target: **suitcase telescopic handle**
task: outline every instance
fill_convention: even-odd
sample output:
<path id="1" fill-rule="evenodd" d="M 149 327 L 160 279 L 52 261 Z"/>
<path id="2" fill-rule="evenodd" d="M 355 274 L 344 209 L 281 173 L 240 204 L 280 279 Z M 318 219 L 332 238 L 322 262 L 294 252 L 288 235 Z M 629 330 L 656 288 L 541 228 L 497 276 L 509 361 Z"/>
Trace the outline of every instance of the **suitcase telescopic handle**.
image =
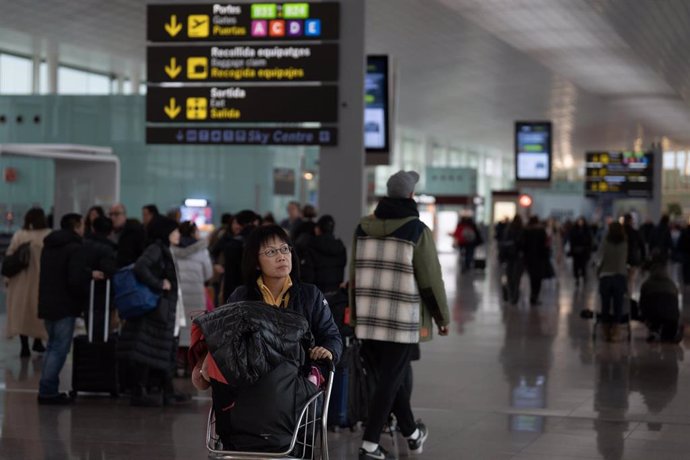
<path id="1" fill-rule="evenodd" d="M 90 285 L 89 306 L 88 333 L 88 338 L 89 344 L 93 342 L 94 307 L 95 287 L 96 279 L 91 279 Z M 110 301 L 110 280 L 106 278 L 106 287 L 105 306 L 104 323 L 103 340 L 107 343 L 109 336 Z"/>

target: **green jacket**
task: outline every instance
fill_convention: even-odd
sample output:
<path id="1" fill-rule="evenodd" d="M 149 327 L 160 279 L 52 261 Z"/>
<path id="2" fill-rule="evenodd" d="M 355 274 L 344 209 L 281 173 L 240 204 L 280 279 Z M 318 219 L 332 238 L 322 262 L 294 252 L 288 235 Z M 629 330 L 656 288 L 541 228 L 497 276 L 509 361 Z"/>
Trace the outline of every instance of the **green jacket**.
<path id="1" fill-rule="evenodd" d="M 402 343 L 413 343 L 430 340 L 433 336 L 434 322 L 439 326 L 448 326 L 450 318 L 441 269 L 431 230 L 419 220 L 414 200 L 384 198 L 373 215 L 362 218 L 354 236 L 350 269 L 350 304 L 352 308 L 352 319 L 358 338 L 380 340 Z"/>

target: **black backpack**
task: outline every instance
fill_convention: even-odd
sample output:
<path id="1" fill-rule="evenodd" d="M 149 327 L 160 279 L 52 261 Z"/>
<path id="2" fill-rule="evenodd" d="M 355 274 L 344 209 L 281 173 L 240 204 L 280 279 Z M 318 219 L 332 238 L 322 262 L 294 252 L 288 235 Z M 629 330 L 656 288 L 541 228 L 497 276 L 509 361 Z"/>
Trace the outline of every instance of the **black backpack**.
<path id="1" fill-rule="evenodd" d="M 11 278 L 18 274 L 29 266 L 31 255 L 31 242 L 25 242 L 18 247 L 15 252 L 4 257 L 2 265 L 1 274 L 6 277 Z"/>

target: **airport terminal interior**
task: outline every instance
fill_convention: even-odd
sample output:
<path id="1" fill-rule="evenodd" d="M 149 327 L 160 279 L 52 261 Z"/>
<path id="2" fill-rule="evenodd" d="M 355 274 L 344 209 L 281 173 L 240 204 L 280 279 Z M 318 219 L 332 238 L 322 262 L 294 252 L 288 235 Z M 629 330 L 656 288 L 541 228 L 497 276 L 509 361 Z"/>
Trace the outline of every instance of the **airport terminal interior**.
<path id="1" fill-rule="evenodd" d="M 149 460 L 224 458 L 241 436 L 273 440 L 269 417 L 297 398 L 297 385 L 321 389 L 313 411 L 328 418 L 325 442 L 287 450 L 288 458 L 387 458 L 521 460 L 690 458 L 690 328 L 690 0 L 356 0 L 210 3 L 198 1 L 0 0 L 0 438 L 0 460 Z M 240 428 L 242 397 L 253 390 L 226 381 L 225 343 L 212 344 L 211 319 L 245 307 L 222 308 L 230 295 L 303 311 L 318 349 L 323 338 L 315 310 L 321 308 L 345 349 L 333 376 L 322 362 L 304 371 L 304 349 L 289 391 L 255 400 L 257 409 L 275 403 L 268 414 L 251 411 L 251 422 Z M 392 382 L 389 367 L 366 356 L 371 343 L 410 350 L 395 389 L 388 392 L 373 380 Z M 143 314 L 144 300 L 121 300 L 125 277 L 155 299 Z M 417 233 L 409 238 L 394 225 L 378 235 L 375 222 L 412 217 Z M 389 393 L 378 448 L 366 427 Z M 208 426 L 211 407 L 236 434 L 248 429 L 230 443 L 228 432 Z M 296 306 L 309 282 L 317 285 L 315 306 Z M 416 431 L 404 434 L 405 425 L 407 393 Z M 399 244 L 401 251 L 367 251 L 375 244 Z M 393 328 L 413 327 L 412 341 L 386 329 Z M 279 224 L 286 232 L 256 241 Z M 248 285 L 256 289 L 256 298 L 237 296 Z M 311 426 L 293 429 L 299 436 L 315 432 Z M 253 445 L 254 458 L 272 458 Z M 298 421 L 293 412 L 281 429 Z"/>

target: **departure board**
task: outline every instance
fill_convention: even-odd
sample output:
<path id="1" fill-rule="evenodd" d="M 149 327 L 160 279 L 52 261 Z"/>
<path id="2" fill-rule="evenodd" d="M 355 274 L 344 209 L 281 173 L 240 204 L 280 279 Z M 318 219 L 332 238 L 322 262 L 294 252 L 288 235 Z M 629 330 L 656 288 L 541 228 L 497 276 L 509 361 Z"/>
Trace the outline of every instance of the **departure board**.
<path id="1" fill-rule="evenodd" d="M 608 152 L 587 152 L 586 157 L 586 195 L 592 197 L 604 195 L 635 198 L 651 198 L 653 193 L 653 154 L 649 152 L 615 151 Z"/>

